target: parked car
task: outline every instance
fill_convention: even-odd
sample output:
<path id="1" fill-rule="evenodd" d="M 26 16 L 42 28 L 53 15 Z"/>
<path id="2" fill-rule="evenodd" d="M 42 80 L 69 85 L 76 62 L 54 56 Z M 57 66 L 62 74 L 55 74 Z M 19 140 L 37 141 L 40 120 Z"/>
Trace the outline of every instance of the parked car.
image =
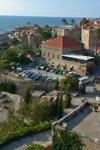
<path id="1" fill-rule="evenodd" d="M 19 67 L 15 69 L 17 70 L 15 71 L 20 72 L 24 70 L 20 67 Z"/>
<path id="2" fill-rule="evenodd" d="M 28 66 L 31 67 L 35 64 L 33 63 L 29 63 Z"/>
<path id="3" fill-rule="evenodd" d="M 40 66 L 40 69 L 43 70 L 46 68 L 44 66 Z"/>
<path id="4" fill-rule="evenodd" d="M 79 94 L 79 92 L 74 92 L 73 94 L 72 92 L 72 97 L 77 97 Z"/>
<path id="5" fill-rule="evenodd" d="M 25 74 L 26 76 L 28 72 L 24 72 L 22 75 L 22 77 L 25 77 Z"/>
<path id="6" fill-rule="evenodd" d="M 18 74 L 21 75 L 26 72 L 25 70 L 21 72 Z"/>
<path id="7" fill-rule="evenodd" d="M 51 68 L 49 72 L 53 73 L 55 71 L 52 69 Z"/>
<path id="8" fill-rule="evenodd" d="M 48 81 L 52 79 L 52 77 L 47 77 L 46 76 L 45 81 Z"/>
<path id="9" fill-rule="evenodd" d="M 36 75 L 34 72 L 29 78 L 33 79 Z"/>
<path id="10" fill-rule="evenodd" d="M 42 81 L 44 81 L 46 78 L 46 76 L 41 76 L 40 79 Z"/>
<path id="11" fill-rule="evenodd" d="M 32 76 L 33 74 L 31 71 L 27 76 L 27 78 L 30 78 L 31 74 Z"/>
<path id="12" fill-rule="evenodd" d="M 32 75 L 32 72 L 29 72 L 24 76 L 27 77 L 30 75 Z"/>
<path id="13" fill-rule="evenodd" d="M 40 78 L 40 75 L 37 74 L 37 75 L 32 79 L 37 80 Z"/>
<path id="14" fill-rule="evenodd" d="M 46 68 L 46 71 L 49 72 L 50 70 L 50 68 Z"/>

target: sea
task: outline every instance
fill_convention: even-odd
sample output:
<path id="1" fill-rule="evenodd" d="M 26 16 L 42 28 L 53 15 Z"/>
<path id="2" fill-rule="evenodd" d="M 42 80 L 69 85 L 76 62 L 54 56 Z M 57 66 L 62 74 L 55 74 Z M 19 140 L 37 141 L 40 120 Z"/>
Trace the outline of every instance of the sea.
<path id="1" fill-rule="evenodd" d="M 68 23 L 69 24 L 71 23 L 71 19 L 74 19 L 76 25 L 77 22 L 82 20 L 82 18 L 70 17 L 45 17 L 29 16 L 0 16 L 0 33 L 8 32 L 13 30 L 13 27 L 20 26 L 28 26 L 27 22 L 28 23 L 29 21 L 31 26 L 33 24 L 37 24 L 41 27 L 44 27 L 46 24 L 50 26 L 48 27 L 59 27 L 61 25 L 62 25 L 61 19 L 62 21 L 62 19 L 66 19 L 66 20 Z"/>

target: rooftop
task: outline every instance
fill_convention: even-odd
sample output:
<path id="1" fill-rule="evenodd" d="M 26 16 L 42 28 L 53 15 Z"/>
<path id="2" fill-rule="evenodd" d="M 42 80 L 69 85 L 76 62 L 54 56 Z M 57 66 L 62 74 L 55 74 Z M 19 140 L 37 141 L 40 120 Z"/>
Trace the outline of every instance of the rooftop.
<path id="1" fill-rule="evenodd" d="M 63 29 L 65 29 L 69 30 L 73 29 L 78 28 L 77 26 L 73 25 L 62 25 L 58 28 Z"/>
<path id="2" fill-rule="evenodd" d="M 87 56 L 74 54 L 75 53 L 68 53 L 61 56 L 71 58 L 82 60 L 86 60 L 85 61 L 87 60 L 94 59 L 94 57 Z"/>
<path id="3" fill-rule="evenodd" d="M 84 46 L 84 44 L 80 42 L 75 40 L 75 39 L 67 37 L 68 36 L 63 36 L 56 38 L 42 44 L 43 45 L 49 46 L 52 47 L 62 48 L 75 47 L 80 46 Z"/>

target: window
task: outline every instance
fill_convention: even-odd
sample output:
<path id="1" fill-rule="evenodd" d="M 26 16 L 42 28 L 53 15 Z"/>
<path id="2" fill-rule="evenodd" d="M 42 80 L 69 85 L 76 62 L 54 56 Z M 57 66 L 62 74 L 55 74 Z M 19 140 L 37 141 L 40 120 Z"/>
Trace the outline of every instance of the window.
<path id="1" fill-rule="evenodd" d="M 55 58 L 55 54 L 53 52 L 53 58 Z"/>
<path id="2" fill-rule="evenodd" d="M 59 59 L 59 53 L 57 56 L 57 59 Z"/>
<path id="3" fill-rule="evenodd" d="M 48 58 L 50 56 L 50 52 L 48 52 Z"/>

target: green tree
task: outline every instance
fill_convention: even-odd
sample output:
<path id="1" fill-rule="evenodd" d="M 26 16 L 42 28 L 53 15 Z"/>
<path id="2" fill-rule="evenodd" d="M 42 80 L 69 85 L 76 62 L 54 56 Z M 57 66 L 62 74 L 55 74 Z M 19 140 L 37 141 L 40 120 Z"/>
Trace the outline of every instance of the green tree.
<path id="1" fill-rule="evenodd" d="M 31 23 L 29 22 L 27 22 L 28 27 L 29 27 Z"/>
<path id="2" fill-rule="evenodd" d="M 30 103 L 31 96 L 29 87 L 27 87 L 25 91 L 24 98 L 24 99 L 27 105 L 28 104 Z"/>
<path id="3" fill-rule="evenodd" d="M 92 37 L 95 41 L 95 54 L 97 57 L 97 52 L 98 40 L 100 40 L 100 28 L 96 29 L 95 29 L 92 35 Z"/>
<path id="4" fill-rule="evenodd" d="M 33 106 L 31 108 L 30 120 L 30 124 L 35 125 L 43 123 L 43 122 L 52 120 L 54 118 L 53 113 L 54 115 L 54 109 L 51 108 L 53 108 L 52 105 L 53 107 L 53 102 L 49 102 L 46 98 L 45 100 L 38 102 L 33 103 Z"/>
<path id="5" fill-rule="evenodd" d="M 78 79 L 74 77 L 66 76 L 65 78 L 60 80 L 60 89 L 63 91 L 65 91 L 66 87 L 67 88 L 69 92 L 69 89 L 71 93 L 72 92 L 79 90 L 78 89 L 79 82 Z"/>
<path id="6" fill-rule="evenodd" d="M 50 27 L 46 24 L 44 27 L 44 29 L 46 29 Z"/>
<path id="7" fill-rule="evenodd" d="M 68 132 L 68 131 L 63 129 L 59 130 L 61 129 L 56 129 L 54 135 L 52 139 L 52 146 L 51 150 L 82 150 L 84 146 L 84 145 L 81 140 L 81 139 L 77 134 L 72 132 Z"/>
<path id="8" fill-rule="evenodd" d="M 42 40 L 46 40 L 52 37 L 52 36 L 51 32 L 47 31 L 43 31 L 45 32 L 42 32 L 41 36 Z"/>
<path id="9" fill-rule="evenodd" d="M 46 148 L 41 145 L 36 144 L 32 144 L 25 149 L 26 150 L 48 150 Z"/>
<path id="10" fill-rule="evenodd" d="M 5 42 L 4 42 L 1 44 L 4 50 L 5 50 L 9 48 L 9 44 Z"/>
<path id="11" fill-rule="evenodd" d="M 55 84 L 55 90 L 58 90 L 59 86 L 59 80 L 57 76 Z"/>
<path id="12" fill-rule="evenodd" d="M 68 25 L 68 21 L 67 23 L 66 19 L 62 19 L 61 21 L 64 25 Z"/>
<path id="13" fill-rule="evenodd" d="M 90 21 L 91 20 L 87 20 L 86 18 L 83 18 L 81 22 L 81 23 L 83 26 L 83 28 L 86 28 L 88 25 Z"/>
<path id="14" fill-rule="evenodd" d="M 0 91 L 6 91 L 11 93 L 15 93 L 16 89 L 16 85 L 11 81 L 7 80 L 9 81 L 6 80 L 1 82 L 0 83 Z"/>
<path id="15" fill-rule="evenodd" d="M 71 99 L 72 101 L 70 90 L 69 92 L 67 88 L 65 91 L 65 98 L 64 103 L 64 107 L 67 108 L 71 107 Z"/>
<path id="16" fill-rule="evenodd" d="M 62 93 L 61 93 L 58 98 L 58 102 L 57 115 L 57 119 L 60 119 L 62 117 L 63 111 L 63 101 L 62 103 L 63 99 L 62 101 L 63 97 L 62 99 Z"/>
<path id="17" fill-rule="evenodd" d="M 8 63 L 13 62 L 17 62 L 18 58 L 18 55 L 14 49 L 7 49 L 9 50 L 5 50 L 3 53 L 3 57 L 2 55 L 3 60 L 7 60 Z"/>
<path id="18" fill-rule="evenodd" d="M 15 47 L 16 46 L 20 43 L 18 39 L 16 38 L 14 38 L 10 40 L 10 45 Z"/>
<path id="19" fill-rule="evenodd" d="M 19 56 L 18 61 L 19 59 L 19 63 L 23 64 L 27 64 L 31 61 L 25 56 L 25 53 L 23 53 Z"/>
<path id="20" fill-rule="evenodd" d="M 72 26 L 75 22 L 74 19 L 71 19 L 71 24 Z"/>
<path id="21" fill-rule="evenodd" d="M 81 94 L 85 94 L 86 92 L 86 87 L 85 83 L 83 83 L 80 88 L 80 92 Z"/>

